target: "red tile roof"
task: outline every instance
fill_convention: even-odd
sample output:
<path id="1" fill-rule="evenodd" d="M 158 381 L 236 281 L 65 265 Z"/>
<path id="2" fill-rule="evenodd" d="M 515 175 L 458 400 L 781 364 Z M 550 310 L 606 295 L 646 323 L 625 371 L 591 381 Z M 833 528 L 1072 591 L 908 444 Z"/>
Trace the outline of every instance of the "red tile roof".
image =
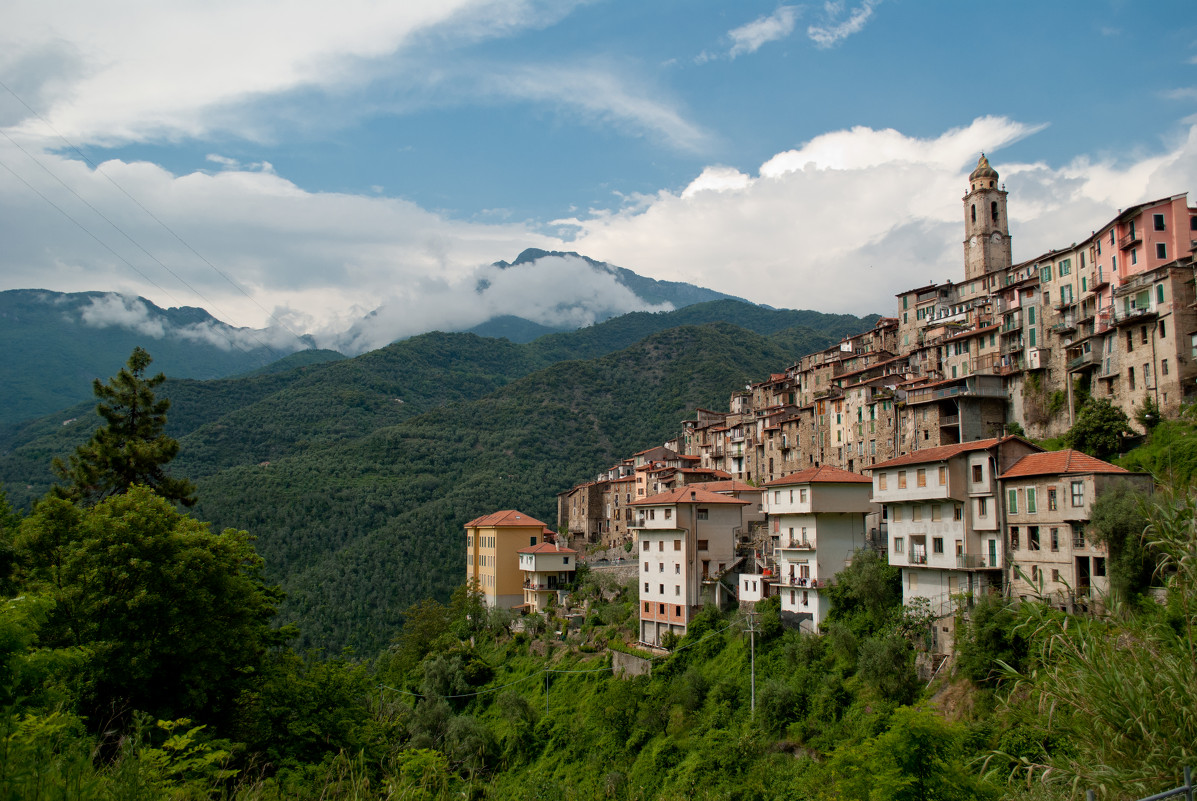
<path id="1" fill-rule="evenodd" d="M 646 506 L 669 505 L 681 503 L 718 503 L 747 505 L 749 502 L 695 487 L 695 485 L 683 487 L 643 499 L 633 501 L 630 505 L 639 506 Z"/>
<path id="2" fill-rule="evenodd" d="M 520 527 L 537 526 L 543 529 L 547 528 L 546 524 L 516 510 L 505 510 L 476 518 L 465 524 L 466 528 L 481 527 Z"/>
<path id="3" fill-rule="evenodd" d="M 998 477 L 1002 479 L 1019 477 L 1058 474 L 1129 473 L 1125 469 L 1072 449 L 1059 450 L 1026 455 Z"/>
<path id="4" fill-rule="evenodd" d="M 820 466 L 802 470 L 768 482 L 763 486 L 783 486 L 812 483 L 871 483 L 871 479 L 862 475 L 831 466 Z"/>
<path id="5" fill-rule="evenodd" d="M 517 553 L 528 553 L 532 554 L 539 553 L 558 553 L 566 555 L 576 554 L 576 551 L 567 547 L 561 547 L 553 543 L 542 542 L 534 546 L 530 546 L 520 549 Z"/>
<path id="6" fill-rule="evenodd" d="M 702 489 L 707 491 L 719 493 L 732 492 L 759 492 L 760 488 L 735 480 L 731 480 L 729 475 L 727 480 L 700 482 L 696 482 L 686 486 L 690 488 Z"/>
<path id="7" fill-rule="evenodd" d="M 945 461 L 961 453 L 990 448 L 999 442 L 999 438 L 990 438 L 964 443 L 960 443 L 919 450 L 912 453 L 873 465 L 868 469 L 872 470 L 905 465 Z"/>

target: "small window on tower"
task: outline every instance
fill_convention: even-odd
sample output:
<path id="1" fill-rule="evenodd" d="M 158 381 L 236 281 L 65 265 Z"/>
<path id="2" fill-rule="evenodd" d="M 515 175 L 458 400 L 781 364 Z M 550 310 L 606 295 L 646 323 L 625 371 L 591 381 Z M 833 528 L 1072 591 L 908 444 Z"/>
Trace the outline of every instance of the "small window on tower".
<path id="1" fill-rule="evenodd" d="M 998 205 L 995 200 L 994 202 L 991 202 L 991 217 L 993 222 L 996 223 L 998 222 Z"/>

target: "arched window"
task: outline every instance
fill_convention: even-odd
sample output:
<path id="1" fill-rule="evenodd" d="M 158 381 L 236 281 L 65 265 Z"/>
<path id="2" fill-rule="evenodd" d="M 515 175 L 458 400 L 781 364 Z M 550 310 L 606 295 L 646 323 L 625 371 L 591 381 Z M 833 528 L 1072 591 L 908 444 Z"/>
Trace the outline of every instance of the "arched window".
<path id="1" fill-rule="evenodd" d="M 972 223 L 976 224 L 976 211 L 975 204 L 972 204 L 971 209 L 971 219 Z"/>
<path id="2" fill-rule="evenodd" d="M 994 223 L 998 223 L 998 204 L 994 200 L 991 204 L 991 216 Z"/>

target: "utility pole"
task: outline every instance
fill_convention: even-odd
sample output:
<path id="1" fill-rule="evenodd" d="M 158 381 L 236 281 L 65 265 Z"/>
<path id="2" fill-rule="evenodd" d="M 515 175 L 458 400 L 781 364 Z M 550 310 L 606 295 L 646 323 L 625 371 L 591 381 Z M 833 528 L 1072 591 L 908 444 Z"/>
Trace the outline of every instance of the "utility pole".
<path id="1" fill-rule="evenodd" d="M 754 616 L 754 612 L 748 612 L 749 619 L 750 647 L 750 701 L 751 705 L 750 710 L 753 718 L 755 715 L 755 639 Z"/>

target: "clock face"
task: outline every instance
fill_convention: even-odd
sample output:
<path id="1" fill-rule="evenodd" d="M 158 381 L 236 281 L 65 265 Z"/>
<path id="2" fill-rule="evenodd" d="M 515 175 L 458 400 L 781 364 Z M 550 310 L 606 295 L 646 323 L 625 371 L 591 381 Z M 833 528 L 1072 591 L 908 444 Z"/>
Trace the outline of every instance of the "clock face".
<path id="1" fill-rule="evenodd" d="M 991 241 L 996 244 L 1001 241 L 1001 234 L 998 232 L 994 232 L 991 237 Z"/>
<path id="2" fill-rule="evenodd" d="M 974 248 L 977 246 L 978 242 L 978 238 L 975 236 L 973 236 L 970 241 L 970 246 Z"/>

